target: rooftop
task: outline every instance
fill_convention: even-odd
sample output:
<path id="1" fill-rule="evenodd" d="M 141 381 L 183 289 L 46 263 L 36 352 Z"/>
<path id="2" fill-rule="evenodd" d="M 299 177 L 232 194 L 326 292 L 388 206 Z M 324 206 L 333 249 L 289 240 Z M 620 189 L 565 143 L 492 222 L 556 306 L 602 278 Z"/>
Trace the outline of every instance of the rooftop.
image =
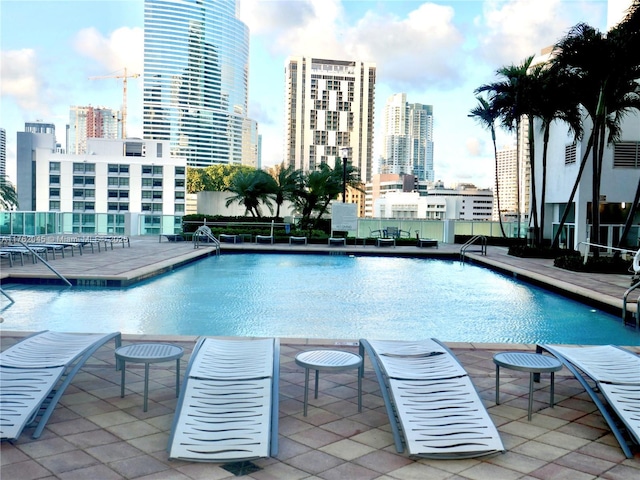
<path id="1" fill-rule="evenodd" d="M 503 350 L 533 351 L 534 345 L 506 344 L 448 344 L 469 374 L 500 433 L 507 451 L 503 454 L 468 460 L 431 460 L 412 458 L 396 452 L 379 387 L 367 357 L 365 361 L 363 411 L 357 412 L 357 379 L 354 371 L 321 375 L 319 399 L 310 399 L 308 417 L 302 416 L 304 371 L 293 362 L 297 353 L 317 346 L 336 347 L 358 353 L 352 339 L 281 339 L 279 454 L 274 458 L 255 460 L 256 471 L 238 477 L 217 464 L 169 461 L 166 450 L 175 407 L 175 362 L 159 363 L 150 366 L 149 409 L 143 413 L 142 400 L 144 367 L 140 364 L 128 364 L 125 397 L 120 399 L 120 373 L 116 371 L 112 344 L 101 348 L 73 380 L 40 439 L 32 440 L 33 428 L 27 428 L 17 441 L 0 443 L 1 471 L 6 478 L 115 479 L 339 479 L 576 479 L 637 479 L 640 475 L 640 453 L 627 460 L 592 401 L 566 368 L 555 375 L 555 408 L 549 408 L 549 378 L 545 374 L 535 388 L 532 422 L 527 421 L 528 374 L 502 368 L 500 378 L 501 405 L 495 405 L 495 367 L 491 356 Z M 133 237 L 130 248 L 116 245 L 113 251 L 70 256 L 50 262 L 58 271 L 71 279 L 109 279 L 126 284 L 210 253 L 207 249 L 194 249 L 191 243 L 158 242 L 157 237 Z M 503 248 L 489 247 L 488 256 L 471 259 L 595 300 L 616 309 L 629 283 L 629 276 L 580 274 L 555 269 L 550 261 L 509 258 Z M 396 248 L 354 247 L 359 254 L 424 255 L 457 255 L 460 246 L 442 245 L 437 249 Z M 182 375 L 197 338 L 123 335 L 123 344 L 160 340 L 182 346 L 186 351 L 181 365 Z M 34 279 L 54 275 L 41 264 L 7 267 L 3 260 L 0 278 L 4 283 L 16 276 Z M 10 310 L 5 310 L 0 342 L 2 351 L 19 340 L 26 333 L 10 331 Z M 302 249 L 306 247 L 245 244 L 228 244 L 223 249 Z M 320 246 L 308 246 L 306 251 L 327 250 Z M 330 250 L 352 251 L 352 247 L 334 247 Z"/>

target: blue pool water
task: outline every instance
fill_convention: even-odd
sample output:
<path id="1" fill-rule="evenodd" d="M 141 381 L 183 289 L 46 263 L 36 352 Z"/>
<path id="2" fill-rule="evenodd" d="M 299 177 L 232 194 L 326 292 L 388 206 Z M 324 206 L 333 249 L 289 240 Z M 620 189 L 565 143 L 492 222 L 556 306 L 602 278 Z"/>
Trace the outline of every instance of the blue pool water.
<path id="1" fill-rule="evenodd" d="M 615 316 L 481 267 L 449 261 L 399 258 L 310 255 L 248 254 L 211 257 L 127 289 L 6 285 L 5 290 L 17 302 L 11 306 L 2 303 L 3 330 L 119 331 L 126 333 L 227 336 L 265 336 L 340 339 L 374 338 L 403 339 L 435 337 L 443 341 L 519 343 L 555 343 L 640 345 L 640 333 L 626 326 Z"/>

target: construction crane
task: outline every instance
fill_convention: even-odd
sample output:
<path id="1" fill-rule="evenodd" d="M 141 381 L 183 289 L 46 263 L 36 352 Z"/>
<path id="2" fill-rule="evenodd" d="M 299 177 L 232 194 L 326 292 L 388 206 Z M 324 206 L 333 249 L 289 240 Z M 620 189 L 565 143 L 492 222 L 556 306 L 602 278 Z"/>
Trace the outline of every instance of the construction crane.
<path id="1" fill-rule="evenodd" d="M 129 74 L 128 75 L 126 66 L 124 69 L 124 73 L 120 75 L 115 75 L 93 76 L 88 78 L 91 80 L 111 78 L 119 79 L 123 79 L 123 101 L 121 109 L 121 116 L 122 138 L 127 139 L 126 130 L 127 106 L 127 78 L 137 78 L 141 75 L 137 73 Z"/>

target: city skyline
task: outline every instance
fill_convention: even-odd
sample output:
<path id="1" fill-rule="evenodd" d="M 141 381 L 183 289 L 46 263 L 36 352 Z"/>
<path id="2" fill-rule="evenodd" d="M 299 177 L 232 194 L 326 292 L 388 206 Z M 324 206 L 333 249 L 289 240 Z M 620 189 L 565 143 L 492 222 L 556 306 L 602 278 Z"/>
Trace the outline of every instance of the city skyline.
<path id="1" fill-rule="evenodd" d="M 496 68 L 518 62 L 560 39 L 572 26 L 581 21 L 605 31 L 607 23 L 607 0 L 480 1 L 398 2 L 341 1 L 337 0 L 281 1 L 242 0 L 240 17 L 250 28 L 249 116 L 257 121 L 262 138 L 263 166 L 267 167 L 284 160 L 284 63 L 290 55 L 369 61 L 377 64 L 374 164 L 380 155 L 384 105 L 389 95 L 403 91 L 413 102 L 433 105 L 437 115 L 434 124 L 434 141 L 438 146 L 434 159 L 435 179 L 451 182 L 471 182 L 480 187 L 493 187 L 493 160 L 490 135 L 466 116 L 475 103 L 473 90 L 481 84 L 495 81 Z M 122 102 L 122 81 L 104 79 L 91 82 L 87 77 L 117 72 L 126 66 L 130 72 L 143 73 L 143 0 L 49 2 L 8 0 L 0 3 L 2 60 L 0 126 L 7 131 L 7 174 L 14 170 L 16 132 L 24 130 L 24 122 L 40 120 L 57 124 L 58 142 L 67 120 L 70 105 L 103 105 L 118 110 Z M 129 135 L 142 137 L 142 79 L 129 80 L 128 125 Z M 609 6 L 618 17 L 629 2 L 625 0 L 610 0 Z M 511 139 L 500 131 L 499 143 L 507 144 Z"/>

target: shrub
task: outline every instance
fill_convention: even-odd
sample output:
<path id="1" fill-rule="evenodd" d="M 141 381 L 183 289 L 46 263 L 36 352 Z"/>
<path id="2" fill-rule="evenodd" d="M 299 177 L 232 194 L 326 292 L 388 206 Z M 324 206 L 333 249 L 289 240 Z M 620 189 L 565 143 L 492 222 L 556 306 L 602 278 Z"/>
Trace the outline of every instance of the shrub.
<path id="1" fill-rule="evenodd" d="M 582 256 L 573 254 L 559 257 L 554 260 L 554 266 L 572 271 L 590 273 L 628 274 L 630 265 L 629 261 L 623 259 L 618 256 L 608 257 L 588 257 L 586 264 Z"/>
<path id="2" fill-rule="evenodd" d="M 508 254 L 514 256 L 522 258 L 537 258 L 554 259 L 561 256 L 579 256 L 579 253 L 575 251 L 563 249 L 546 247 L 539 247 L 523 245 L 513 245 L 509 247 Z"/>

